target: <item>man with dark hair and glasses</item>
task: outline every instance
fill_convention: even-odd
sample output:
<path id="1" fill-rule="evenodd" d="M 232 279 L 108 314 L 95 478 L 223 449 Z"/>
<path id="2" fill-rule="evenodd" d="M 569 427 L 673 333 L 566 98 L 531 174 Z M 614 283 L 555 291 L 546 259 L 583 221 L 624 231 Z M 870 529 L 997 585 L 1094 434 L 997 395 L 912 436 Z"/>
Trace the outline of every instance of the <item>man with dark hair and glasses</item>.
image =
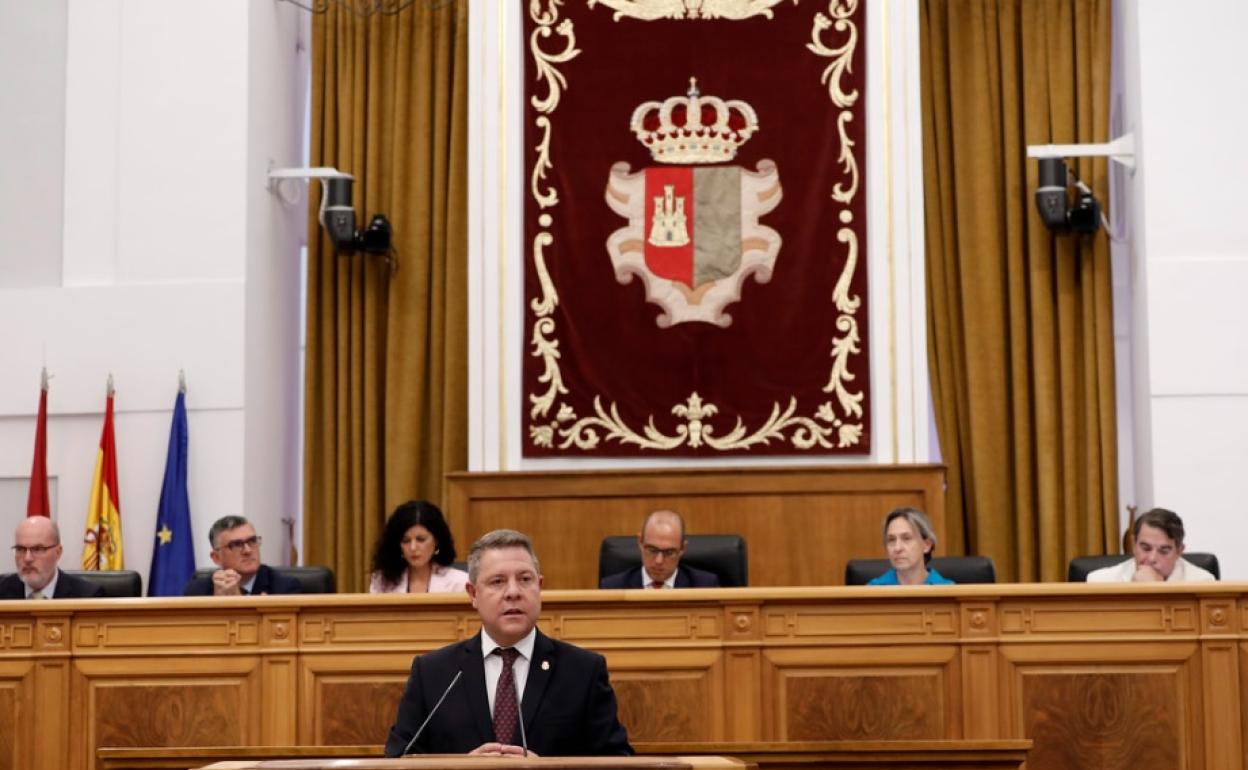
<path id="1" fill-rule="evenodd" d="M 62 553 L 59 528 L 49 517 L 33 516 L 25 519 L 16 528 L 13 548 L 17 573 L 0 579 L 0 599 L 38 599 L 91 598 L 104 596 L 103 587 L 59 570 L 58 563 Z"/>
<path id="2" fill-rule="evenodd" d="M 225 516 L 214 523 L 209 532 L 212 560 L 219 568 L 208 577 L 192 578 L 184 590 L 185 596 L 227 596 L 273 594 L 292 594 L 301 592 L 301 584 L 293 578 L 283 576 L 261 562 L 260 549 L 262 540 L 245 517 L 238 516 Z"/>
<path id="3" fill-rule="evenodd" d="M 600 579 L 600 588 L 606 589 L 619 588 L 697 588 L 720 587 L 718 577 L 713 573 L 680 564 L 681 558 L 687 549 L 684 519 L 672 510 L 658 510 L 648 514 L 637 539 L 642 561 L 640 566 Z"/>

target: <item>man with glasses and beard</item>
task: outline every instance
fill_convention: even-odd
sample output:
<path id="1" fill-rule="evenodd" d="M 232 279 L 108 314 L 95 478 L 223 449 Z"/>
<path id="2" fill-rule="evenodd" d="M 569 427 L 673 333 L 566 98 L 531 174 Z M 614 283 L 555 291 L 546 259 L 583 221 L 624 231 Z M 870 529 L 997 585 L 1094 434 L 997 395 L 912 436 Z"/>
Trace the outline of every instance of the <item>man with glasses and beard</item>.
<path id="1" fill-rule="evenodd" d="M 262 540 L 248 520 L 240 516 L 226 516 L 215 522 L 209 531 L 209 540 L 212 547 L 211 558 L 219 568 L 208 577 L 193 578 L 184 589 L 185 596 L 226 596 L 301 593 L 301 584 L 295 579 L 281 575 L 260 561 L 260 547 Z"/>
<path id="2" fill-rule="evenodd" d="M 102 587 L 59 570 L 58 563 L 63 551 L 58 526 L 49 518 L 42 515 L 25 518 L 16 528 L 14 549 L 17 574 L 7 576 L 0 581 L 0 599 L 38 599 L 93 598 L 105 595 Z"/>
<path id="3" fill-rule="evenodd" d="M 718 577 L 712 573 L 680 564 L 681 558 L 688 548 L 683 518 L 672 510 L 658 510 L 649 514 L 645 520 L 638 538 L 638 544 L 642 561 L 641 566 L 602 578 L 599 585 L 601 589 L 633 588 L 661 589 L 666 588 L 703 588 L 720 587 Z"/>

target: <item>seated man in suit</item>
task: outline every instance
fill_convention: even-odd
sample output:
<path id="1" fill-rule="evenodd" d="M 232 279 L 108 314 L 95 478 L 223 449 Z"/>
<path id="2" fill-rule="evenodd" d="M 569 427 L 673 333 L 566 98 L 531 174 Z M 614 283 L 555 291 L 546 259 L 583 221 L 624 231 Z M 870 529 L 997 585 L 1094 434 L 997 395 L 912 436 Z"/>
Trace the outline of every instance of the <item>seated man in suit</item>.
<path id="1" fill-rule="evenodd" d="M 719 580 L 716 574 L 679 564 L 688 546 L 683 518 L 671 510 L 658 510 L 648 514 L 637 539 L 643 565 L 600 579 L 600 588 L 686 588 L 719 587 Z"/>
<path id="2" fill-rule="evenodd" d="M 260 562 L 261 539 L 246 518 L 239 516 L 226 516 L 214 522 L 209 533 L 209 540 L 212 547 L 211 558 L 219 567 L 210 577 L 192 578 L 183 592 L 187 596 L 226 596 L 301 593 L 302 587 L 297 580 L 282 575 Z"/>
<path id="3" fill-rule="evenodd" d="M 32 599 L 93 598 L 105 595 L 103 587 L 60 571 L 58 565 L 63 550 L 58 525 L 46 516 L 32 516 L 23 520 L 16 528 L 13 547 L 17 573 L 0 580 L 0 599 Z"/>
<path id="4" fill-rule="evenodd" d="M 618 722 L 616 701 L 603 656 L 545 636 L 535 627 L 541 608 L 542 575 L 529 537 L 505 528 L 488 533 L 472 545 L 468 557 L 469 580 L 466 589 L 481 619 L 482 631 L 468 639 L 416 657 L 384 749 L 388 758 L 414 753 L 514 756 L 561 755 L 632 755 L 625 728 Z"/>
<path id="5" fill-rule="evenodd" d="M 1181 518 L 1175 512 L 1161 508 L 1154 508 L 1138 517 L 1133 524 L 1133 557 L 1113 566 L 1095 570 L 1087 575 L 1087 582 L 1211 582 L 1216 580 L 1214 575 L 1181 557 L 1185 547 L 1184 542 L 1185 532 Z"/>

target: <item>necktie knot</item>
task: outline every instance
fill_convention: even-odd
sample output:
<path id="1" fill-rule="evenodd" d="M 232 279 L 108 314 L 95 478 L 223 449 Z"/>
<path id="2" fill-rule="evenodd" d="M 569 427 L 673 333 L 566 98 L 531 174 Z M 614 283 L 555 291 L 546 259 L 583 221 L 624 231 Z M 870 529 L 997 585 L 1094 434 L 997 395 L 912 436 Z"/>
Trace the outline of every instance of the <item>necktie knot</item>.
<path id="1" fill-rule="evenodd" d="M 30 599 L 35 600 L 44 599 L 46 598 L 42 590 L 33 590 L 30 596 Z"/>
<path id="2" fill-rule="evenodd" d="M 518 657 L 520 653 L 517 649 L 511 647 L 505 648 L 495 648 L 495 653 L 502 658 L 505 670 L 511 668 Z"/>
<path id="3" fill-rule="evenodd" d="M 651 588 L 656 589 L 663 589 L 666 585 L 664 581 L 654 580 L 651 584 Z"/>

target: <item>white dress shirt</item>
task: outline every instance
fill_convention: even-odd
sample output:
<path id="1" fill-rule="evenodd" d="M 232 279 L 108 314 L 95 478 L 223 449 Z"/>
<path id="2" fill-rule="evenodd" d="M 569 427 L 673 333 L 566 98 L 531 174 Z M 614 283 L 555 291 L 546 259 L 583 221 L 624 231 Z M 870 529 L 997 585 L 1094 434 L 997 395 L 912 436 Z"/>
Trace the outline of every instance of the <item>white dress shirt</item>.
<path id="1" fill-rule="evenodd" d="M 490 713 L 494 712 L 495 695 L 503 666 L 502 656 L 492 654 L 495 649 L 501 646 L 490 637 L 483 627 L 481 635 L 484 670 Z M 522 705 L 524 691 L 535 642 L 536 628 L 513 646 L 519 654 L 513 664 L 517 702 Z"/>

